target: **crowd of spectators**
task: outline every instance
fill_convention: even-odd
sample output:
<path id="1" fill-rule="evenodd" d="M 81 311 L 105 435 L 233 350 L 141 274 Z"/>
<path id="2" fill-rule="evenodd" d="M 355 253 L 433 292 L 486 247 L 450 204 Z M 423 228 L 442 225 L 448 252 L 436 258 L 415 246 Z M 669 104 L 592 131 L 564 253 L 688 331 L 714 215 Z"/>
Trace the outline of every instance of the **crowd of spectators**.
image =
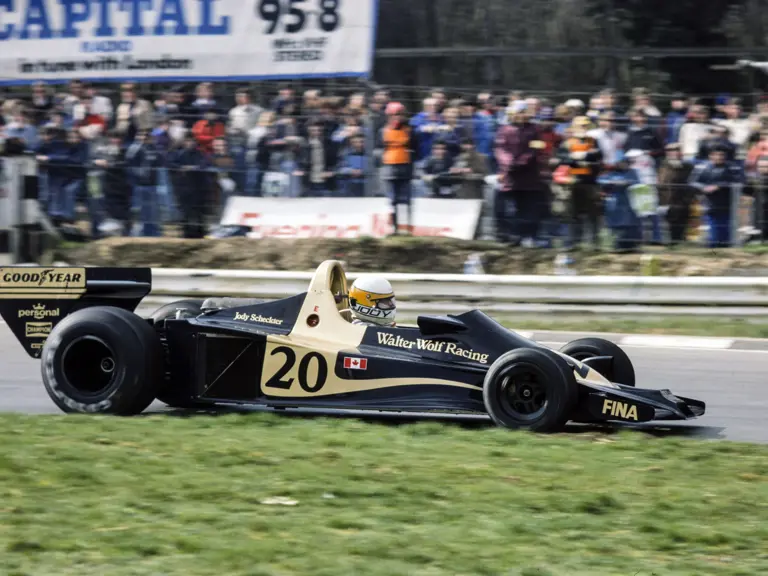
<path id="1" fill-rule="evenodd" d="M 492 206 L 498 239 L 523 246 L 579 245 L 588 229 L 588 240 L 599 245 L 605 229 L 610 230 L 617 249 L 634 250 L 643 244 L 683 243 L 698 231 L 698 216 L 709 225 L 709 245 L 729 245 L 734 228 L 734 191 L 749 199 L 755 235 L 768 238 L 768 99 L 763 98 L 749 111 L 738 99 L 723 95 L 710 103 L 678 94 L 666 102 L 654 102 L 648 92 L 639 88 L 623 103 L 608 89 L 584 101 L 574 97 L 561 103 L 513 91 L 501 97 L 488 92 L 451 99 L 442 88 L 430 90 L 416 107 L 399 105 L 387 89 L 333 96 L 311 89 L 300 94 L 286 86 L 261 102 L 245 88 L 230 92 L 210 83 L 201 83 L 188 93 L 177 87 L 149 98 L 137 84 L 123 84 L 113 99 L 101 88 L 74 81 L 61 91 L 40 82 L 28 94 L 0 97 L 0 144 L 5 154 L 31 154 L 38 158 L 41 206 L 56 225 L 71 224 L 87 211 L 92 237 L 108 234 L 159 236 L 173 228 L 187 238 L 202 238 L 219 217 L 228 196 L 345 197 L 388 195 L 401 203 L 418 196 L 485 199 Z M 393 178 L 389 150 L 393 125 L 409 132 L 407 170 Z"/>

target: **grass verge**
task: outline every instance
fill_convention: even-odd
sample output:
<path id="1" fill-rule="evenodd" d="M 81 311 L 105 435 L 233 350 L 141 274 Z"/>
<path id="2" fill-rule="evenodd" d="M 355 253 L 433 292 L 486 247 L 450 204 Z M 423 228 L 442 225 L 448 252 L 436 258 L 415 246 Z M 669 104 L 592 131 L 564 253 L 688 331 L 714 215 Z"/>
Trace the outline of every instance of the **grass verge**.
<path id="1" fill-rule="evenodd" d="M 740 338 L 768 338 L 768 319 L 760 321 L 706 317 L 668 317 L 649 319 L 605 318 L 595 318 L 591 317 L 587 320 L 572 318 L 560 318 L 548 315 L 541 318 L 522 317 L 516 318 L 500 318 L 501 323 L 512 329 L 525 330 L 590 332 L 700 336 Z"/>
<path id="2" fill-rule="evenodd" d="M 257 414 L 183 418 L 156 416 L 127 419 L 96 417 L 0 416 L 4 449 L 0 456 L 0 573 L 8 575 L 109 576 L 176 575 L 429 575 L 468 574 L 544 576 L 687 574 L 748 575 L 768 572 L 768 446 L 655 437 L 626 431 L 609 437 L 593 433 L 545 436 L 433 422 L 394 426 L 349 419 L 305 418 Z M 267 505 L 274 496 L 292 499 L 294 505 Z"/>
<path id="3" fill-rule="evenodd" d="M 510 329 L 529 331 L 552 331 L 598 333 L 699 336 L 741 338 L 768 338 L 768 318 L 763 320 L 749 320 L 703 317 L 664 317 L 657 319 L 635 319 L 602 317 L 598 318 L 590 316 L 589 319 L 570 317 L 563 318 L 556 315 L 546 315 L 536 318 L 529 315 L 514 317 L 490 315 Z M 416 317 L 405 317 L 400 322 L 404 324 L 416 324 Z"/>

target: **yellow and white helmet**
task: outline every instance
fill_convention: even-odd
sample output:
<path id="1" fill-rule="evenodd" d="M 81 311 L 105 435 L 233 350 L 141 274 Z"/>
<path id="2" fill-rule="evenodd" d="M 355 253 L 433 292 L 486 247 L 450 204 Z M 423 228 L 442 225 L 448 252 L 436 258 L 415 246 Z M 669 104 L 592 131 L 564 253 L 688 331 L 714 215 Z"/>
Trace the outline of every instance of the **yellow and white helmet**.
<path id="1" fill-rule="evenodd" d="M 349 292 L 351 310 L 356 319 L 365 322 L 370 322 L 385 326 L 394 324 L 396 313 L 396 304 L 394 292 L 389 281 L 381 276 L 361 276 L 354 281 Z"/>

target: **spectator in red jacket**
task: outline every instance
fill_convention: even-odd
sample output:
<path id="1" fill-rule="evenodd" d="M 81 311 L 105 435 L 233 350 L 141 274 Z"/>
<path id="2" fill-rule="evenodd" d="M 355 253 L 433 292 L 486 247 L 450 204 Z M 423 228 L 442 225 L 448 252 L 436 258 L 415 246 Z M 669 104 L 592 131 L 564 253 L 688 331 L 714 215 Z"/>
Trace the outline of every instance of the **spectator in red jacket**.
<path id="1" fill-rule="evenodd" d="M 82 117 L 76 118 L 75 126 L 78 130 L 82 138 L 88 141 L 92 141 L 98 139 L 106 132 L 107 126 L 106 118 L 93 112 L 93 98 L 89 95 L 85 95 L 81 100 L 78 111 Z"/>
<path id="2" fill-rule="evenodd" d="M 196 122 L 192 129 L 192 133 L 200 149 L 210 155 L 213 151 L 213 142 L 218 138 L 224 138 L 226 131 L 224 123 L 218 120 L 218 114 L 214 111 L 208 109 L 205 113 L 204 118 Z"/>

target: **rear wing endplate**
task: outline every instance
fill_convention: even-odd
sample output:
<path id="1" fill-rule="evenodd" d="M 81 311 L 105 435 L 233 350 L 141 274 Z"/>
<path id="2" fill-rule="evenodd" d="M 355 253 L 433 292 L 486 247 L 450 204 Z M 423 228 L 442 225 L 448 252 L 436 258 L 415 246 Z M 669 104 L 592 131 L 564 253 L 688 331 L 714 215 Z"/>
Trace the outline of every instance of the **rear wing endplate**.
<path id="1" fill-rule="evenodd" d="M 152 275 L 150 268 L 48 267 L 19 267 L 0 267 L 0 315 L 31 357 L 39 358 L 48 336 L 58 323 L 68 315 L 80 309 L 97 306 L 112 306 L 134 311 L 144 297 L 151 291 Z"/>

